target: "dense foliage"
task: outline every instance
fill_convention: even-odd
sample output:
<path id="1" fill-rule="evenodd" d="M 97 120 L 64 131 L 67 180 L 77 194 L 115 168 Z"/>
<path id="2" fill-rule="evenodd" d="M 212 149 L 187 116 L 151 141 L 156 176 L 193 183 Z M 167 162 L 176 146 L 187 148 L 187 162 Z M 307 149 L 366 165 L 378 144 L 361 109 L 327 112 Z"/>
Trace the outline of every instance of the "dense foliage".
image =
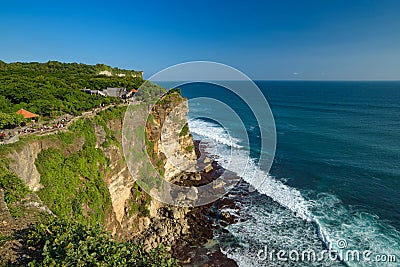
<path id="1" fill-rule="evenodd" d="M 133 193 L 133 197 L 129 200 L 130 208 L 128 211 L 129 215 L 132 216 L 136 214 L 140 217 L 145 217 L 150 215 L 150 211 L 148 207 L 151 201 L 151 197 L 139 187 L 139 185 L 135 182 L 132 192 Z"/>
<path id="2" fill-rule="evenodd" d="M 146 253 L 142 246 L 126 242 L 116 242 L 98 225 L 104 225 L 107 213 L 112 211 L 110 195 L 103 177 L 109 172 L 110 158 L 103 150 L 112 145 L 121 147 L 119 134 L 106 127 L 111 119 L 123 119 L 126 107 L 118 106 L 100 112 L 96 116 L 75 121 L 67 131 L 44 137 L 35 135 L 23 138 L 17 143 L 0 147 L 1 156 L 6 155 L 13 149 L 18 149 L 28 142 L 38 139 L 52 142 L 51 148 L 43 150 L 39 153 L 35 162 L 43 187 L 36 193 L 46 206 L 50 208 L 58 219 L 52 219 L 43 224 L 39 224 L 24 238 L 29 248 L 34 250 L 33 255 L 42 255 L 30 261 L 30 266 L 176 266 L 177 262 L 161 247 Z M 66 113 L 77 115 L 100 105 L 120 102 L 115 98 L 90 95 L 81 92 L 81 88 L 100 89 L 114 87 L 139 88 L 143 83 L 143 79 L 129 76 L 138 74 L 133 71 L 125 71 L 99 64 L 94 66 L 73 63 L 69 64 L 56 62 L 40 63 L 16 63 L 6 64 L 0 60 L 0 128 L 19 124 L 24 119 L 15 113 L 20 107 L 47 118 L 53 118 Z M 6 167 L 7 159 L 0 159 L 0 187 L 4 190 L 6 202 L 12 216 L 24 220 L 25 210 L 21 209 L 35 194 L 14 174 Z M 135 184 L 133 194 L 128 211 L 130 215 L 149 216 L 148 206 L 151 199 Z M 158 99 L 160 95 L 165 94 L 165 89 L 150 83 L 146 83 L 142 94 L 138 94 L 138 100 Z M 98 146 L 93 124 L 102 126 L 106 134 L 104 142 Z M 124 73 L 127 77 L 110 77 L 97 75 L 101 70 L 108 70 L 114 74 Z M 14 236 L 0 236 L 0 245 Z M 54 148 L 54 144 L 60 144 L 59 148 Z"/>
<path id="3" fill-rule="evenodd" d="M 115 119 L 122 119 L 125 113 L 126 106 L 118 106 L 101 111 L 97 115 L 90 119 L 81 119 L 77 121 L 69 127 L 70 132 L 63 133 L 59 133 L 56 137 L 63 143 L 60 149 L 51 148 L 40 152 L 35 163 L 41 176 L 41 183 L 45 186 L 38 193 L 43 202 L 58 216 L 62 218 L 73 218 L 80 222 L 92 224 L 104 222 L 104 215 L 111 210 L 111 201 L 109 192 L 104 181 L 104 176 L 109 170 L 109 160 L 101 149 L 96 147 L 96 137 L 94 132 L 93 123 L 103 127 L 105 131 L 105 140 L 101 146 L 105 148 L 111 145 L 117 146 L 122 150 L 121 145 L 114 132 L 107 127 L 110 120 Z M 136 214 L 140 216 L 146 216 L 149 214 L 148 205 L 150 201 L 150 197 L 142 192 L 136 187 L 137 192 L 140 192 L 138 196 L 131 200 L 132 209 L 130 211 L 131 215 Z M 85 141 L 83 148 L 69 156 L 64 155 L 62 149 L 64 147 L 70 147 L 79 137 L 83 137 Z"/>
<path id="4" fill-rule="evenodd" d="M 170 104 L 175 105 L 181 102 L 182 102 L 183 97 L 182 99 L 181 90 L 178 88 L 173 88 L 175 89 L 171 89 L 167 92 L 157 101 L 157 105 L 163 105 L 165 104 L 172 105 Z"/>
<path id="5" fill-rule="evenodd" d="M 38 193 L 43 202 L 58 216 L 64 218 L 73 218 L 79 221 L 93 224 L 97 222 L 103 223 L 106 211 L 111 208 L 111 201 L 109 193 L 104 180 L 104 174 L 108 167 L 108 161 L 101 149 L 95 148 L 96 140 L 91 121 L 81 119 L 76 122 L 70 127 L 71 133 L 59 135 L 59 138 L 66 144 L 71 143 L 71 136 L 76 138 L 81 136 L 85 138 L 85 143 L 81 149 L 66 158 L 60 149 L 51 148 L 40 152 L 35 163 L 41 176 L 41 182 L 44 187 Z"/>
<path id="6" fill-rule="evenodd" d="M 63 73 L 67 73 L 71 75 L 97 75 L 101 71 L 107 70 L 114 74 L 122 73 L 127 75 L 136 74 L 140 74 L 140 72 L 131 70 L 125 70 L 117 68 L 113 68 L 104 64 L 89 65 L 76 63 L 63 63 L 55 61 L 49 61 L 45 63 L 33 62 L 26 63 L 18 62 L 8 64 L 0 60 L 0 71 L 5 70 L 21 73 L 31 72 L 33 71 L 39 73 L 54 73 L 58 74 Z"/>
<path id="7" fill-rule="evenodd" d="M 14 113 L 8 113 L 0 112 L 0 129 L 8 127 L 11 127 L 19 125 L 24 121 L 25 121 L 23 115 Z M 1 100 L 1 95 L 0 98 Z"/>
<path id="8" fill-rule="evenodd" d="M 80 90 L 84 88 L 97 89 L 105 89 L 108 87 L 125 87 L 129 89 L 138 88 L 143 82 L 142 77 L 133 77 L 128 74 L 137 72 L 131 71 L 125 71 L 99 64 L 94 66 L 74 63 L 63 63 L 52 61 L 45 63 L 13 63 L 7 64 L 0 61 L 0 112 L 7 113 L 13 113 L 22 108 L 39 115 L 46 117 L 56 117 L 65 113 L 76 115 L 83 111 L 89 110 L 102 104 L 108 104 L 120 101 L 117 98 L 94 95 L 88 95 Z M 110 77 L 97 75 L 102 70 L 109 70 L 115 73 L 128 73 L 125 77 L 110 76 Z"/>
<path id="9" fill-rule="evenodd" d="M 43 187 L 38 194 L 45 205 L 50 208 L 57 217 L 46 216 L 43 224 L 39 223 L 29 233 L 20 237 L 28 249 L 24 264 L 29 260 L 29 266 L 177 266 L 178 262 L 161 246 L 146 253 L 142 245 L 125 242 L 117 242 L 99 226 L 105 224 L 105 216 L 111 209 L 111 202 L 109 193 L 103 177 L 108 172 L 109 160 L 101 148 L 96 148 L 97 139 L 94 130 L 94 123 L 104 128 L 106 134 L 104 143 L 100 145 L 104 147 L 111 145 L 120 146 L 118 134 L 108 127 L 110 120 L 123 118 L 126 106 L 117 106 L 101 111 L 94 117 L 78 120 L 71 125 L 68 132 L 62 132 L 45 138 L 50 142 L 55 142 L 60 144 L 59 148 L 52 148 L 41 151 L 35 163 L 40 174 Z M 5 192 L 5 198 L 10 211 L 15 219 L 15 214 L 25 220 L 22 200 L 28 196 L 31 192 L 20 179 L 6 168 L 7 160 L 3 159 L 0 163 L 0 186 Z M 151 199 L 135 184 L 129 211 L 130 216 L 149 216 L 148 206 Z M 14 235 L 0 236 L 0 244 L 16 239 Z M 76 141 L 84 138 L 84 143 L 82 147 Z M 76 147 L 76 152 L 71 152 L 72 147 Z M 14 150 L 19 143 L 23 140 L 13 145 Z M 8 151 L 1 151 L 2 155 Z"/>
<path id="10" fill-rule="evenodd" d="M 162 87 L 152 83 L 148 81 L 146 81 L 141 85 L 140 89 L 135 95 L 136 100 L 145 102 L 150 103 L 152 104 L 158 100 L 167 92 L 165 88 Z"/>
<path id="11" fill-rule="evenodd" d="M 116 242 L 105 232 L 97 225 L 91 227 L 78 223 L 73 223 L 63 220 L 52 220 L 45 224 L 39 224 L 28 234 L 27 241 L 28 245 L 34 247 L 42 252 L 42 259 L 29 262 L 29 266 L 177 266 L 178 262 L 169 255 L 162 246 L 147 252 L 141 246 L 127 242 Z"/>
<path id="12" fill-rule="evenodd" d="M 10 171 L 5 167 L 3 162 L 0 162 L 0 187 L 4 193 L 4 199 L 7 205 L 10 212 L 11 216 L 15 218 L 21 216 L 21 208 L 18 202 L 24 199 L 30 192 L 29 188 L 25 184 L 19 177 Z"/>

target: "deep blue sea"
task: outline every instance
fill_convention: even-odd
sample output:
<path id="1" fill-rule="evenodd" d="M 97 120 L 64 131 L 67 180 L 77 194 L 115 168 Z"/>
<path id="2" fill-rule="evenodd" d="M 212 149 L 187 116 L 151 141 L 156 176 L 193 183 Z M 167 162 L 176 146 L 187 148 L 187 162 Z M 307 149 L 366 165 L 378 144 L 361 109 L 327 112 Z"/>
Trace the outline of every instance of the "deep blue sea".
<path id="1" fill-rule="evenodd" d="M 240 222 L 227 227 L 228 233 L 222 232 L 217 235 L 224 252 L 241 266 L 327 266 L 338 265 L 361 266 L 400 266 L 400 82 L 310 81 L 258 81 L 256 83 L 268 101 L 275 120 L 277 141 L 274 161 L 269 171 L 256 161 L 260 153 L 260 133 L 257 122 L 249 107 L 237 96 L 222 87 L 204 83 L 194 83 L 181 86 L 182 94 L 189 99 L 190 130 L 196 139 L 212 140 L 219 147 L 215 152 L 222 163 L 228 155 L 238 161 L 245 160 L 240 153 L 228 154 L 230 147 L 243 145 L 239 136 L 235 136 L 236 123 L 225 125 L 225 129 L 218 123 L 218 119 L 227 120 L 216 105 L 197 105 L 192 99 L 199 97 L 210 97 L 224 102 L 238 114 L 246 128 L 250 143 L 250 166 L 253 170 L 252 175 L 265 179 L 266 183 L 253 190 L 251 185 L 254 179 L 249 175 L 245 176 L 239 190 L 250 192 L 238 200 L 239 209 L 233 212 L 241 218 Z M 308 261 L 296 258 L 296 253 L 287 261 L 264 257 L 265 252 L 284 250 L 287 258 L 290 251 L 312 250 L 317 253 L 329 249 L 336 251 L 330 259 Z M 366 260 L 346 257 L 345 253 L 353 250 L 367 253 Z M 250 105 L 257 105 L 257 98 Z M 387 263 L 395 258 L 396 263 Z M 214 120 L 207 119 L 208 113 Z M 201 113 L 202 118 L 195 118 Z M 299 217 L 299 210 L 304 216 Z"/>

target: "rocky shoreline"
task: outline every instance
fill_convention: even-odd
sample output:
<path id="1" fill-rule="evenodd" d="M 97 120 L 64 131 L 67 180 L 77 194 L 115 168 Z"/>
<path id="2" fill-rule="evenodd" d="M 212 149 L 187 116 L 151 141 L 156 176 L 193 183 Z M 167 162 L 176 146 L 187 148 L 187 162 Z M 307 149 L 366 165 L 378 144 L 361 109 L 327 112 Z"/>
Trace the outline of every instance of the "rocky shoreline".
<path id="1" fill-rule="evenodd" d="M 226 257 L 221 251 L 217 241 L 214 238 L 215 231 L 224 231 L 224 227 L 237 221 L 237 218 L 229 213 L 222 210 L 227 209 L 237 209 L 235 203 L 228 197 L 224 197 L 213 202 L 203 206 L 189 208 L 187 207 L 177 207 L 168 205 L 154 201 L 153 216 L 142 218 L 146 223 L 138 228 L 146 229 L 132 239 L 133 242 L 143 244 L 146 249 L 154 248 L 161 244 L 167 247 L 175 258 L 177 258 L 182 266 L 237 266 L 236 262 Z M 200 172 L 183 172 L 176 175 L 171 181 L 176 184 L 187 186 L 200 186 L 211 182 L 220 177 L 224 170 L 218 163 L 206 157 L 206 168 Z M 194 141 L 196 156 L 200 159 L 199 141 Z"/>
<path id="2" fill-rule="evenodd" d="M 222 253 L 214 235 L 219 231 L 224 231 L 224 227 L 238 220 L 223 209 L 237 209 L 234 202 L 228 197 L 224 197 L 210 204 L 194 208 L 170 206 L 151 198 L 144 190 L 137 186 L 133 177 L 141 176 L 140 169 L 141 163 L 140 158 L 136 160 L 130 175 L 121 148 L 117 145 L 122 143 L 121 131 L 122 127 L 122 121 L 120 117 L 108 121 L 105 127 L 92 121 L 93 137 L 96 141 L 93 147 L 102 151 L 109 161 L 110 169 L 104 173 L 104 181 L 111 198 L 111 205 L 105 215 L 104 228 L 111 233 L 116 240 L 124 240 L 143 245 L 147 251 L 162 244 L 178 259 L 183 266 L 237 266 L 235 262 L 229 259 Z M 149 148 L 155 164 L 170 182 L 186 186 L 201 186 L 212 182 L 221 176 L 234 175 L 225 170 L 214 160 L 205 153 L 201 155 L 199 147 L 200 141 L 194 142 L 188 130 L 183 134 L 178 126 L 168 128 L 169 132 L 178 134 L 170 134 L 168 139 L 161 142 L 161 126 L 165 120 L 166 114 L 171 111 L 176 103 L 185 103 L 181 96 L 177 93 L 170 95 L 169 101 L 163 103 L 163 107 L 158 107 L 154 113 L 153 120 L 146 128 L 149 140 Z M 11 150 L 6 156 L 11 159 L 9 169 L 19 177 L 34 192 L 42 188 L 39 172 L 36 167 L 36 159 L 41 152 L 51 148 L 60 147 L 61 140 L 44 138 L 27 142 L 17 150 Z M 184 166 L 174 166 L 167 161 L 164 153 L 168 149 L 172 151 L 180 151 L 191 161 L 196 164 L 196 156 L 201 162 L 203 172 L 181 172 Z M 85 139 L 77 135 L 70 144 L 61 151 L 66 158 L 80 151 L 85 143 Z M 187 112 L 187 105 L 177 110 L 175 116 L 185 121 Z M 115 135 L 115 143 L 106 145 L 107 131 Z M 19 252 L 15 251 L 15 259 L 24 256 Z M 173 142 L 172 138 L 179 134 L 179 142 Z M 40 209 L 35 209 L 31 214 L 41 214 Z M 30 228 L 31 224 L 20 226 L 26 229 Z M 24 215 L 21 221 L 26 221 Z M 37 221 L 32 220 L 32 226 Z M 12 244 L 10 240 L 5 244 Z M 85 122 L 90 122 L 88 117 Z"/>
<path id="3" fill-rule="evenodd" d="M 179 239 L 172 248 L 173 256 L 179 259 L 183 266 L 237 266 L 236 262 L 228 258 L 221 252 L 219 244 L 214 238 L 214 231 L 219 229 L 222 227 L 235 222 L 234 217 L 225 213 L 221 212 L 221 209 L 228 206 L 233 208 L 234 204 L 230 199 L 225 199 L 222 201 L 218 201 L 214 203 L 204 206 L 193 211 L 189 215 L 188 222 L 190 226 L 190 234 Z"/>
<path id="4" fill-rule="evenodd" d="M 187 222 L 189 226 L 189 233 L 177 239 L 172 246 L 171 249 L 173 256 L 179 259 L 183 266 L 237 266 L 236 262 L 225 255 L 221 252 L 219 244 L 214 238 L 214 231 L 219 230 L 224 231 L 223 227 L 234 223 L 238 220 L 235 216 L 223 211 L 225 209 L 237 209 L 236 204 L 228 197 L 224 197 L 214 202 L 200 207 L 192 208 L 186 215 Z M 219 177 L 225 171 L 216 161 L 210 161 L 211 168 L 206 168 L 200 174 L 202 179 L 184 179 L 180 182 L 186 186 L 200 186 L 211 182 Z M 194 140 L 195 151 L 198 158 L 200 157 L 199 141 Z"/>

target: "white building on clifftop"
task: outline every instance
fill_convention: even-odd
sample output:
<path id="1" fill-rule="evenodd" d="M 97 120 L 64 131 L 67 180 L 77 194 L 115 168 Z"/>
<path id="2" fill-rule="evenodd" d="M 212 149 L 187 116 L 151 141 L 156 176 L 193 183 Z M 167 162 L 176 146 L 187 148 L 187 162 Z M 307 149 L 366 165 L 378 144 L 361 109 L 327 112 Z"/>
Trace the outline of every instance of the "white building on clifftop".
<path id="1" fill-rule="evenodd" d="M 112 76 L 112 73 L 109 71 L 106 70 L 99 72 L 99 75 Z"/>
<path id="2" fill-rule="evenodd" d="M 138 77 L 143 78 L 143 71 L 133 71 L 135 72 L 130 74 L 132 78 Z M 105 71 L 101 71 L 97 74 L 99 75 L 103 75 L 108 76 L 110 77 L 114 75 L 109 71 L 107 70 L 103 70 Z M 118 73 L 116 74 L 115 75 L 115 76 L 120 77 L 124 77 L 127 75 L 124 73 Z M 128 74 L 129 76 L 129 73 Z"/>

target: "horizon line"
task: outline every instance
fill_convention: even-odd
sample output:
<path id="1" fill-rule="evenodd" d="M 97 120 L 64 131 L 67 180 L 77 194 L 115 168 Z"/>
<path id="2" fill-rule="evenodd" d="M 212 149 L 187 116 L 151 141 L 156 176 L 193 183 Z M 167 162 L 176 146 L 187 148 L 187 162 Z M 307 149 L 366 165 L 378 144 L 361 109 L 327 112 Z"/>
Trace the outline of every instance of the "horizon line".
<path id="1" fill-rule="evenodd" d="M 294 82 L 298 81 L 307 82 L 400 82 L 400 79 L 331 79 L 327 80 L 323 79 L 251 79 L 251 81 L 283 81 Z M 170 80 L 155 80 L 153 81 L 149 80 L 152 82 L 192 82 L 188 80 L 176 80 L 172 79 Z M 222 80 L 207 80 L 211 82 L 214 81 L 239 81 L 237 82 L 244 81 L 249 81 L 247 80 L 224 80 L 220 79 Z M 205 81 L 191 81 L 194 82 L 207 82 Z M 143 80 L 147 80 L 149 79 L 145 79 Z"/>

